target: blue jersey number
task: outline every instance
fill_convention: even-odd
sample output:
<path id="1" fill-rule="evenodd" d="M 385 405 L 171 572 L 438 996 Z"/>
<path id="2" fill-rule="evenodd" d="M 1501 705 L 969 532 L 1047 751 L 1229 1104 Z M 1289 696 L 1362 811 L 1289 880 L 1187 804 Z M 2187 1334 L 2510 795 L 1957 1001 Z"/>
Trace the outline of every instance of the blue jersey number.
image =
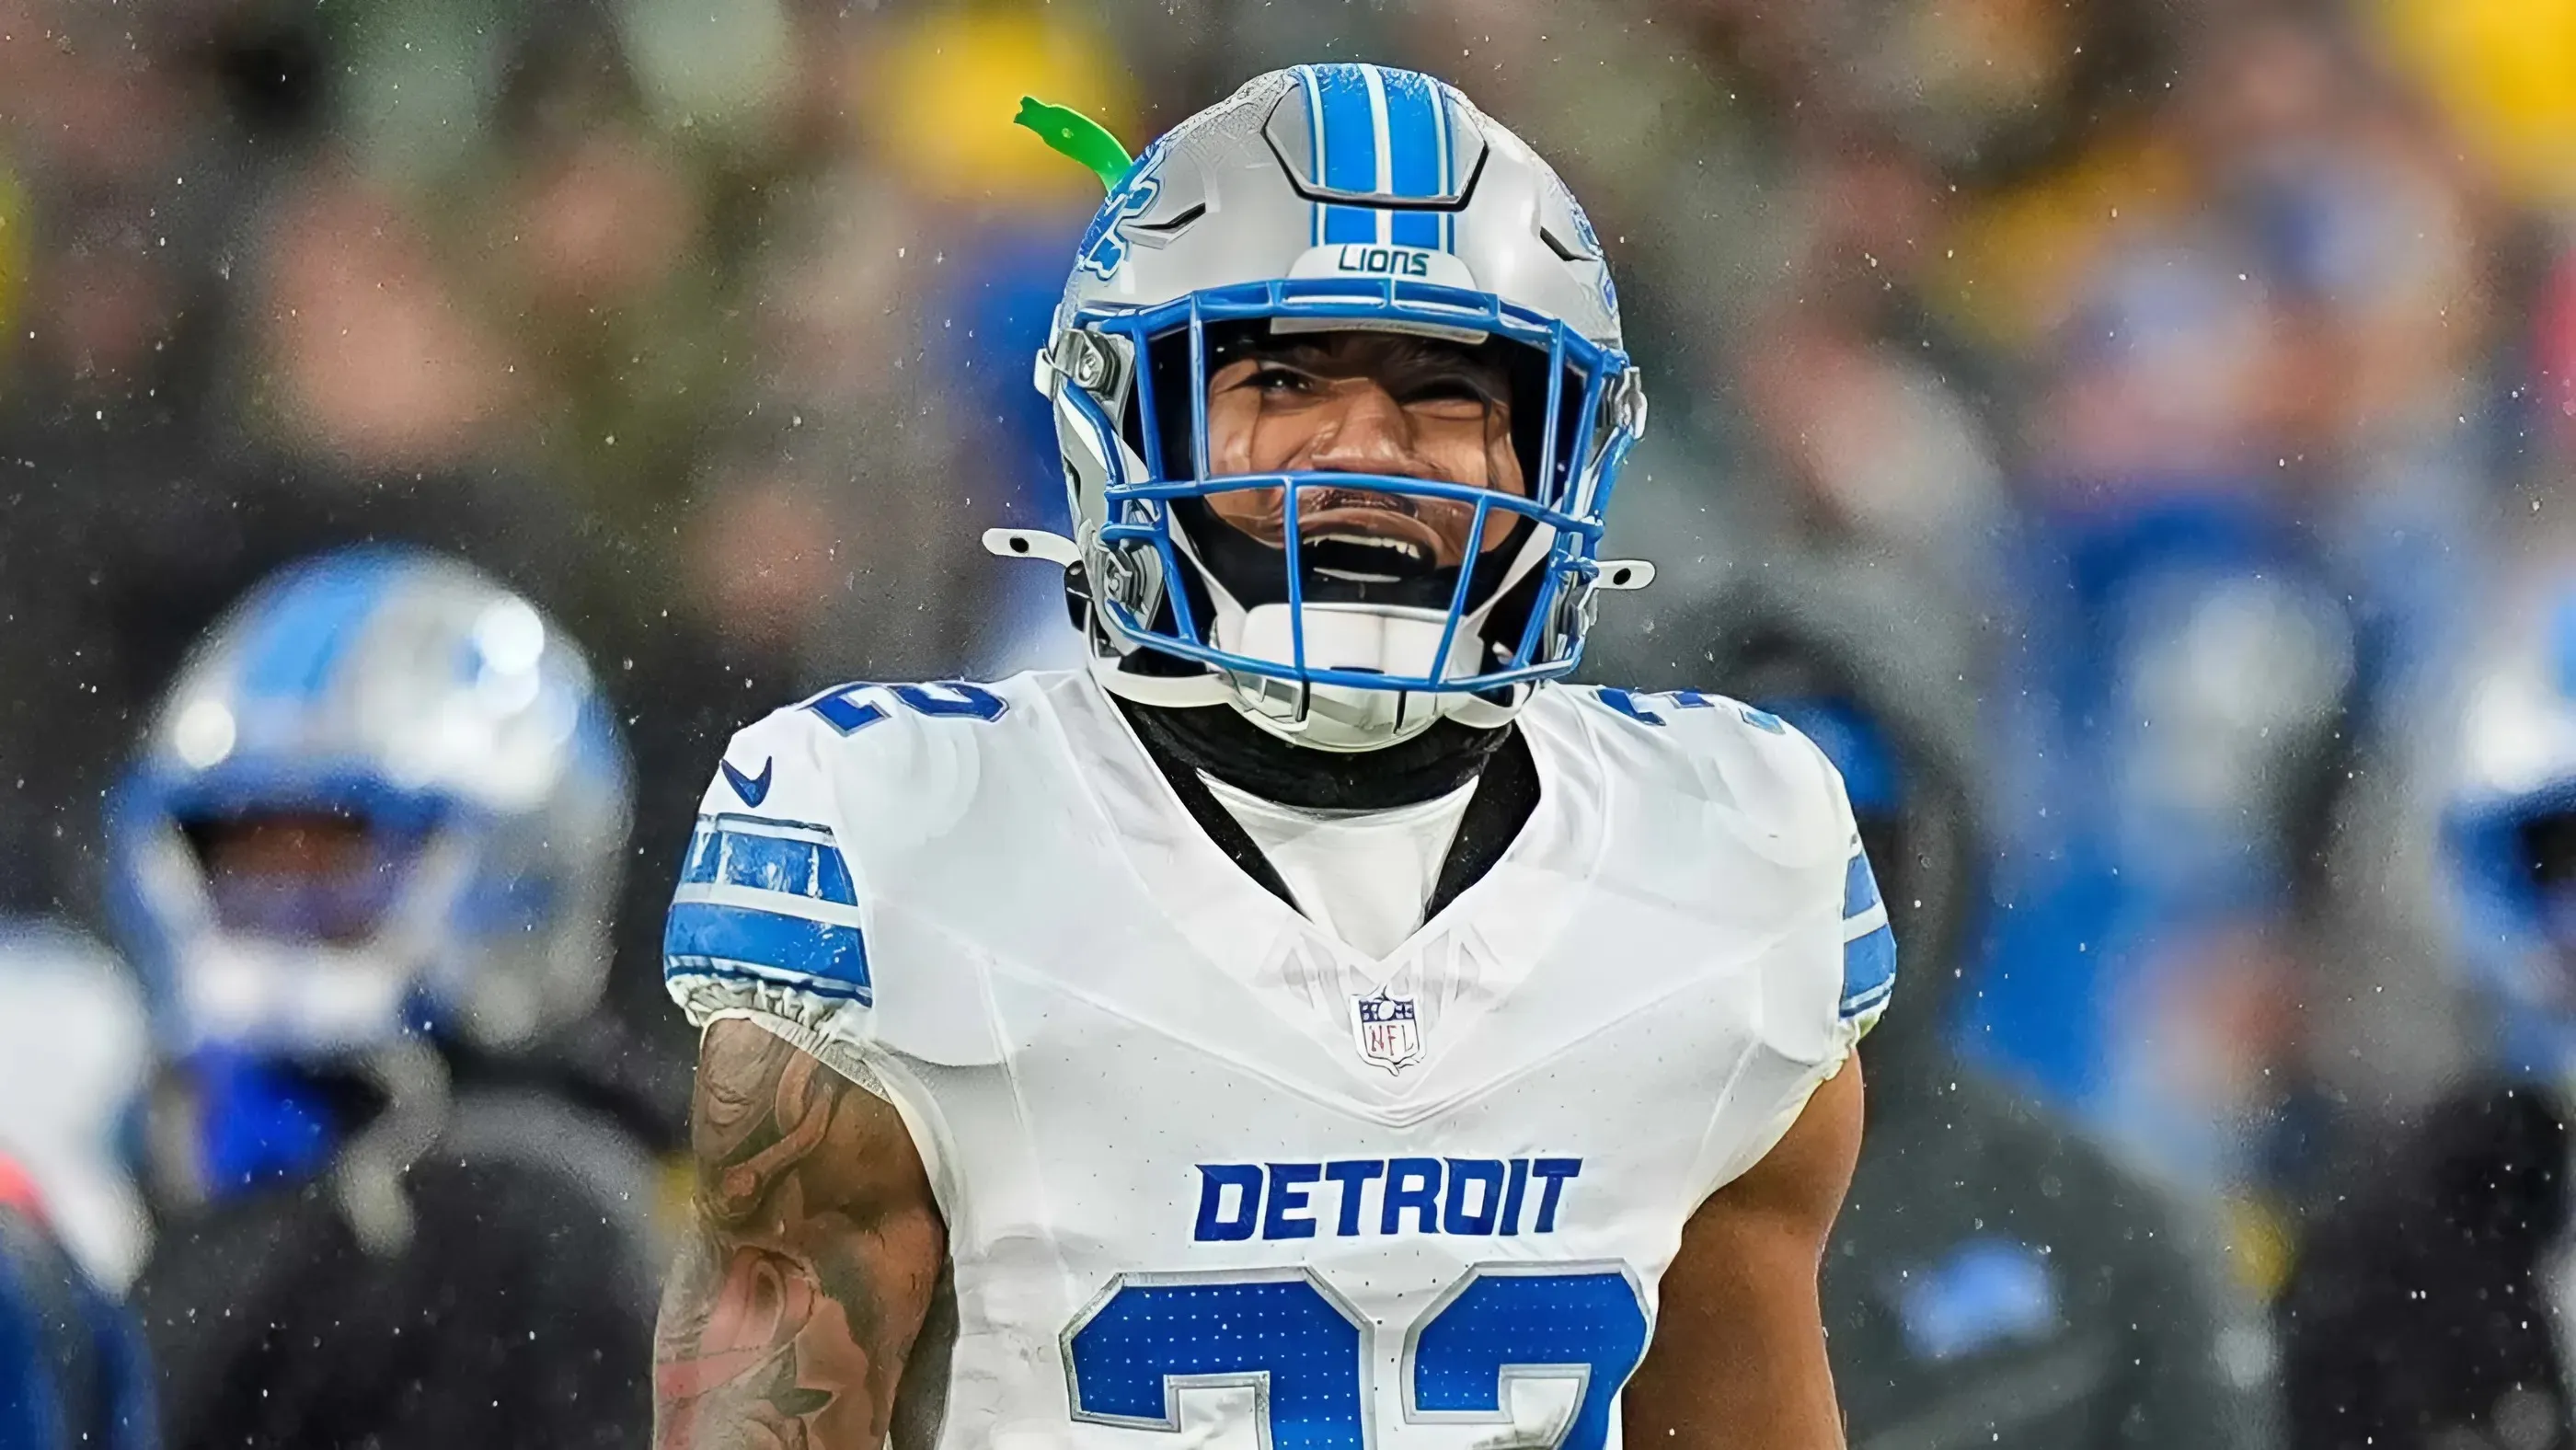
<path id="1" fill-rule="evenodd" d="M 1596 696 L 1605 704 L 1631 719 L 1650 726 L 1663 727 L 1667 722 L 1662 711 L 1670 709 L 1706 709 L 1729 703 L 1747 724 L 1773 734 L 1785 733 L 1784 722 L 1777 716 L 1748 706 L 1727 702 L 1690 690 L 1678 690 L 1649 695 L 1610 687 L 1595 687 Z"/>
<path id="2" fill-rule="evenodd" d="M 1179 1431 L 1178 1391 L 1193 1386 L 1245 1385 L 1256 1388 L 1266 1443 L 1284 1450 L 1366 1450 L 1370 1326 L 1310 1270 L 1284 1269 L 1249 1275 L 1125 1275 L 1067 1332 L 1067 1362 L 1076 1419 L 1146 1429 Z M 1479 1265 L 1431 1306 L 1406 1335 L 1404 1413 L 1408 1421 L 1508 1423 L 1505 1385 L 1514 1378 L 1574 1379 L 1580 1400 L 1557 1450 L 1598 1450 L 1607 1443 L 1611 1403 L 1642 1357 L 1649 1333 L 1643 1298 L 1627 1273 L 1614 1265 Z"/>
<path id="3" fill-rule="evenodd" d="M 947 682 L 935 684 L 904 684 L 884 687 L 894 698 L 919 715 L 934 717 L 967 717 L 986 722 L 997 720 L 1005 711 L 1008 703 L 991 691 L 968 682 Z M 872 701 L 856 698 L 864 691 L 881 687 L 865 682 L 840 686 L 806 703 L 805 708 L 831 724 L 840 734 L 846 735 L 887 718 L 884 707 Z"/>
<path id="4" fill-rule="evenodd" d="M 1509 1423 L 1503 1385 L 1514 1378 L 1581 1378 L 1580 1403 L 1559 1446 L 1595 1450 L 1607 1442 L 1612 1400 L 1644 1354 L 1649 1328 L 1636 1288 L 1624 1272 L 1610 1267 L 1487 1265 L 1472 1270 L 1414 1328 L 1406 1345 L 1407 1418 L 1418 1420 Z"/>
<path id="5" fill-rule="evenodd" d="M 1284 1450 L 1358 1450 L 1364 1445 L 1366 1328 L 1359 1316 L 1304 1270 L 1278 1270 L 1267 1276 L 1212 1279 L 1179 1275 L 1131 1275 L 1080 1321 L 1068 1337 L 1068 1362 L 1078 1419 L 1173 1432 L 1181 1429 L 1177 1392 L 1188 1386 L 1253 1385 L 1269 1423 L 1264 1443 Z"/>

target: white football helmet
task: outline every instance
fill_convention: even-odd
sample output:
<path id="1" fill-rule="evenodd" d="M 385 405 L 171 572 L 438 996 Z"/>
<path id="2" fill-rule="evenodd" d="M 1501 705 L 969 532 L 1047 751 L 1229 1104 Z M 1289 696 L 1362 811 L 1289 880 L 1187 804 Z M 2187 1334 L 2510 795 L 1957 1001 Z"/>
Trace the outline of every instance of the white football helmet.
<path id="1" fill-rule="evenodd" d="M 119 934 L 146 977 L 172 1051 L 220 1047 L 268 1057 L 317 1061 L 359 1051 L 424 1027 L 502 1050 L 580 1015 L 596 1001 L 608 963 L 608 924 L 629 825 L 630 768 L 618 728 L 576 645 L 526 601 L 463 564 L 421 552 L 370 548 L 325 555 L 292 567 L 254 591 L 203 638 L 171 687 L 111 812 L 111 888 Z M 372 851 L 361 868 L 284 891 L 274 882 L 234 882 L 208 865 L 198 834 L 220 823 L 298 812 L 331 814 L 363 825 Z"/>
<path id="2" fill-rule="evenodd" d="M 987 547 L 1068 565 L 1096 676 L 1119 696 L 1164 705 L 1229 704 L 1272 733 L 1318 749 L 1359 752 L 1405 739 L 1445 716 L 1483 727 L 1506 722 L 1538 684 L 1575 668 L 1599 590 L 1643 587 L 1652 566 L 1595 557 L 1615 479 L 1645 420 L 1644 392 L 1624 353 L 1614 290 L 1600 243 L 1582 210 L 1549 165 L 1450 86 L 1423 75 L 1376 65 L 1331 63 L 1266 73 L 1152 144 L 1113 188 L 1083 239 L 1035 379 L 1053 405 L 1076 537 L 995 529 Z M 1299 472 L 1209 477 L 1205 384 L 1225 338 L 1350 329 L 1391 330 L 1501 349 L 1513 373 L 1514 434 L 1528 495 L 1383 474 Z M 1327 487 L 1473 505 L 1470 539 L 1508 517 L 1503 541 L 1458 565 L 1395 581 L 1317 567 L 1298 525 L 1300 491 Z M 1279 489 L 1285 516 L 1279 544 L 1215 537 L 1209 496 L 1242 489 Z"/>

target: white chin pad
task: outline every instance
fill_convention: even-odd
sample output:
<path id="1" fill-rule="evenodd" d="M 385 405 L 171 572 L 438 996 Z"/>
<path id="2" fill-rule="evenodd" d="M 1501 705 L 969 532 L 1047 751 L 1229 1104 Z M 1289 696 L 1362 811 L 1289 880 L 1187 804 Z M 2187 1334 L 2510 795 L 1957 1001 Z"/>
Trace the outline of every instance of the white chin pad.
<path id="1" fill-rule="evenodd" d="M 1448 618 L 1446 612 L 1385 606 L 1308 603 L 1302 609 L 1304 667 L 1308 669 L 1350 670 L 1401 677 L 1447 679 L 1474 673 L 1478 633 L 1463 622 L 1452 638 L 1444 669 L 1434 665 Z M 1266 604 L 1253 608 L 1241 619 L 1239 640 L 1219 642 L 1228 651 L 1285 665 L 1298 663 L 1294 628 L 1299 612 L 1284 604 Z"/>
<path id="2" fill-rule="evenodd" d="M 178 984 L 187 1023 L 197 1037 L 298 1054 L 327 1054 L 383 1040 L 399 1031 L 411 977 L 394 963 L 361 950 L 324 948 L 219 936 L 204 943 L 181 964 Z"/>
<path id="3" fill-rule="evenodd" d="M 1236 705 L 1256 722 L 1305 746 L 1338 752 L 1376 749 L 1415 734 L 1471 701 L 1466 695 L 1406 692 L 1382 687 L 1315 685 L 1310 691 L 1286 680 L 1235 676 Z M 1452 679 L 1473 674 L 1480 635 L 1463 623 L 1452 639 L 1445 670 L 1432 668 L 1448 620 L 1444 611 L 1344 604 L 1307 604 L 1302 611 L 1305 668 L 1350 670 L 1394 677 Z M 1293 666 L 1292 612 L 1287 605 L 1264 605 L 1218 625 L 1219 644 L 1230 651 Z"/>

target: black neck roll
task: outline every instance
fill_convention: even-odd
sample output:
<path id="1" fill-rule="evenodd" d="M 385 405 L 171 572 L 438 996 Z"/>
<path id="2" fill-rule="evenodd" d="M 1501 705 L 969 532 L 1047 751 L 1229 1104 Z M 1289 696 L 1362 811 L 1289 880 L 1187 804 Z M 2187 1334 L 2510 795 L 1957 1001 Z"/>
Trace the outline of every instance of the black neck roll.
<path id="1" fill-rule="evenodd" d="M 1331 752 L 1302 747 L 1272 736 L 1226 705 L 1179 708 L 1139 705 L 1121 700 L 1121 707 L 1150 752 L 1275 804 L 1309 810 L 1381 810 L 1416 804 L 1450 794 L 1477 779 L 1511 732 L 1511 726 L 1475 730 L 1446 719 L 1408 739 L 1370 752 Z"/>

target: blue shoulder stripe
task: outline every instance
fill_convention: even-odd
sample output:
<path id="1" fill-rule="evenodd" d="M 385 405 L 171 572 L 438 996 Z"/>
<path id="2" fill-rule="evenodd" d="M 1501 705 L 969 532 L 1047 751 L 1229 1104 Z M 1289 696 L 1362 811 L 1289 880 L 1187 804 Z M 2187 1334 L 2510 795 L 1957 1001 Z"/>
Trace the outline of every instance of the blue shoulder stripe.
<path id="1" fill-rule="evenodd" d="M 735 815 L 700 818 L 679 878 L 682 886 L 730 885 L 842 905 L 857 905 L 855 884 L 844 856 L 823 828 Z"/>
<path id="2" fill-rule="evenodd" d="M 1863 1014 L 1884 1002 L 1892 991 L 1896 968 L 1896 946 L 1891 927 L 1882 925 L 1844 944 L 1843 990 L 1840 1003 L 1840 1014 L 1846 1019 Z"/>
<path id="3" fill-rule="evenodd" d="M 872 990 L 862 934 L 858 928 L 731 905 L 685 901 L 674 903 L 667 920 L 664 947 L 666 977 L 702 973 L 746 978 L 796 987 L 820 995 L 872 1005 Z"/>
<path id="4" fill-rule="evenodd" d="M 1843 915 L 1846 921 L 1880 904 L 1881 896 L 1865 852 L 1856 850 L 1847 865 Z"/>

